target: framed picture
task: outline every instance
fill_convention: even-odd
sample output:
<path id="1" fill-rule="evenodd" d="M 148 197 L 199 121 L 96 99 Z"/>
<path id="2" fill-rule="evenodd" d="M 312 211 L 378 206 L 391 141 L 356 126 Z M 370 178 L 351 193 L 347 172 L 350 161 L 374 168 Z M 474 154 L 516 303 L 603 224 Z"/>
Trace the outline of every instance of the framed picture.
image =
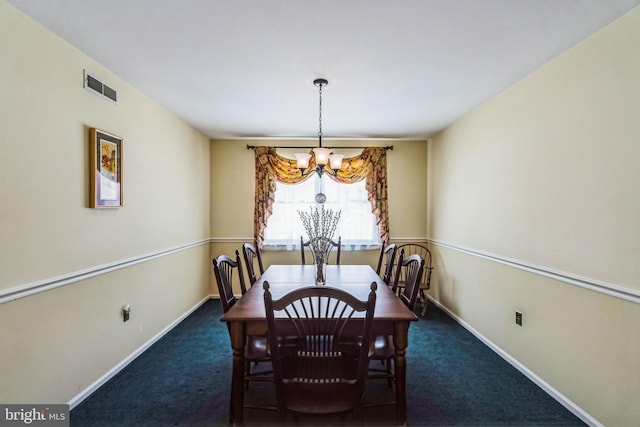
<path id="1" fill-rule="evenodd" d="M 122 162 L 123 158 L 122 149 L 122 138 L 94 128 L 90 128 L 90 208 L 123 207 L 122 196 Z"/>

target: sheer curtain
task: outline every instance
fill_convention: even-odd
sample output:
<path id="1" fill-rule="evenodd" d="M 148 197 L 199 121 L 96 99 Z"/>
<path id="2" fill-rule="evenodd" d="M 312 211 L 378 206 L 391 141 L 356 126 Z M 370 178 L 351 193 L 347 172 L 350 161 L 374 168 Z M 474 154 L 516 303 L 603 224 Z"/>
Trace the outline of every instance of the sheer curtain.
<path id="1" fill-rule="evenodd" d="M 285 184 L 276 181 L 276 190 L 274 202 L 272 206 L 272 214 L 268 219 L 264 234 L 264 248 L 284 250 L 300 249 L 300 236 L 305 236 L 306 232 L 299 217 L 299 211 L 307 212 L 310 207 L 315 205 L 315 195 L 320 192 L 326 195 L 325 209 L 340 210 L 341 215 L 335 235 L 341 237 L 341 244 L 342 250 L 355 250 L 375 248 L 379 248 L 381 243 L 376 218 L 372 212 L 364 180 L 351 184 L 337 183 L 326 174 L 321 177 L 315 175 L 303 182 L 295 184 Z"/>
<path id="2" fill-rule="evenodd" d="M 284 183 L 296 183 L 306 181 L 311 175 L 316 166 L 313 156 L 304 176 L 301 175 L 295 160 L 285 158 L 277 154 L 274 147 L 255 147 L 255 195 L 254 218 L 254 236 L 259 246 L 263 248 L 264 234 L 268 218 L 271 217 L 277 181 Z M 347 183 L 354 183 L 366 179 L 366 187 L 372 211 L 376 217 L 381 241 L 386 245 L 389 240 L 389 229 L 387 183 L 386 150 L 381 147 L 366 147 L 360 155 L 343 159 L 343 167 L 336 175 L 326 172 L 328 176 L 336 182 Z"/>

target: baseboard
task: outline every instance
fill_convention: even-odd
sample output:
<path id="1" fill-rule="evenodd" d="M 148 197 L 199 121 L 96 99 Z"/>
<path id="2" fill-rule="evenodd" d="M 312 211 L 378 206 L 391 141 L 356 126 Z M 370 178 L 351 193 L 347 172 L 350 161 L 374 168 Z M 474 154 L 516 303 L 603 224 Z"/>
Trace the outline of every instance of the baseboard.
<path id="1" fill-rule="evenodd" d="M 490 340 L 468 324 L 432 297 L 428 296 L 429 300 L 445 312 L 467 330 L 520 372 L 533 382 L 580 419 L 588 425 L 592 427 L 605 427 L 599 422 L 576 404 L 565 396 L 552 386 Z"/>
<path id="2" fill-rule="evenodd" d="M 200 301 L 185 313 L 162 330 L 106 373 L 99 378 L 87 388 L 71 399 L 68 403 L 70 410 L 74 408 L 121 371 L 134 360 L 143 353 L 150 347 L 196 310 L 203 304 L 214 297 L 210 295 Z"/>

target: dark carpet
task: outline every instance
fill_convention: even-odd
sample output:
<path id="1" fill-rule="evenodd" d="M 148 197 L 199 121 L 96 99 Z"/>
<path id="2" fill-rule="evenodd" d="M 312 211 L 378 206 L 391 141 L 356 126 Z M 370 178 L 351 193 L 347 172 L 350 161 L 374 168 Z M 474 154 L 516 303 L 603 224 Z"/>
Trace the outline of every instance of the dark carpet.
<path id="1" fill-rule="evenodd" d="M 584 423 L 434 305 L 430 304 L 426 316 L 411 324 L 407 357 L 408 426 L 584 426 Z M 228 424 L 231 360 L 230 342 L 226 325 L 219 321 L 222 313 L 219 300 L 210 300 L 192 314 L 79 405 L 70 412 L 71 427 L 97 426 L 223 426 Z M 394 424 L 394 406 L 382 406 L 365 409 L 344 419 L 328 417 L 320 419 L 300 418 L 299 425 L 341 425 L 385 426 Z M 248 408 L 245 412 L 245 425 L 252 426 L 295 424 L 291 418 L 282 419 L 274 412 Z M 247 392 L 246 402 L 270 403 L 274 401 L 272 384 L 253 382 Z M 389 398 L 393 394 L 384 381 L 377 380 L 368 382 L 366 399 L 368 403 Z"/>

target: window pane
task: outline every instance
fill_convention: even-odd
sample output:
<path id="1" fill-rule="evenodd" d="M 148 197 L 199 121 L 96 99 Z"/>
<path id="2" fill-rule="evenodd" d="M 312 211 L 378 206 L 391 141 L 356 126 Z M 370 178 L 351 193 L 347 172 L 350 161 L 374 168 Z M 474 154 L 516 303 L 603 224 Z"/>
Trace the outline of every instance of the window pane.
<path id="1" fill-rule="evenodd" d="M 288 184 L 276 183 L 275 201 L 273 205 L 273 215 L 269 218 L 265 232 L 265 246 L 285 246 L 289 249 L 299 247 L 299 239 L 302 234 L 306 239 L 306 233 L 298 214 L 298 210 L 308 211 L 311 205 L 315 205 L 315 194 L 322 191 L 326 196 L 325 209 L 341 210 L 341 216 L 336 233 L 334 237 L 342 237 L 343 249 L 359 248 L 365 245 L 379 245 L 380 241 L 375 216 L 371 211 L 371 206 L 368 200 L 364 180 L 354 184 L 345 184 L 337 183 L 325 176 L 321 180 L 315 175 L 305 182 L 298 184 Z"/>

